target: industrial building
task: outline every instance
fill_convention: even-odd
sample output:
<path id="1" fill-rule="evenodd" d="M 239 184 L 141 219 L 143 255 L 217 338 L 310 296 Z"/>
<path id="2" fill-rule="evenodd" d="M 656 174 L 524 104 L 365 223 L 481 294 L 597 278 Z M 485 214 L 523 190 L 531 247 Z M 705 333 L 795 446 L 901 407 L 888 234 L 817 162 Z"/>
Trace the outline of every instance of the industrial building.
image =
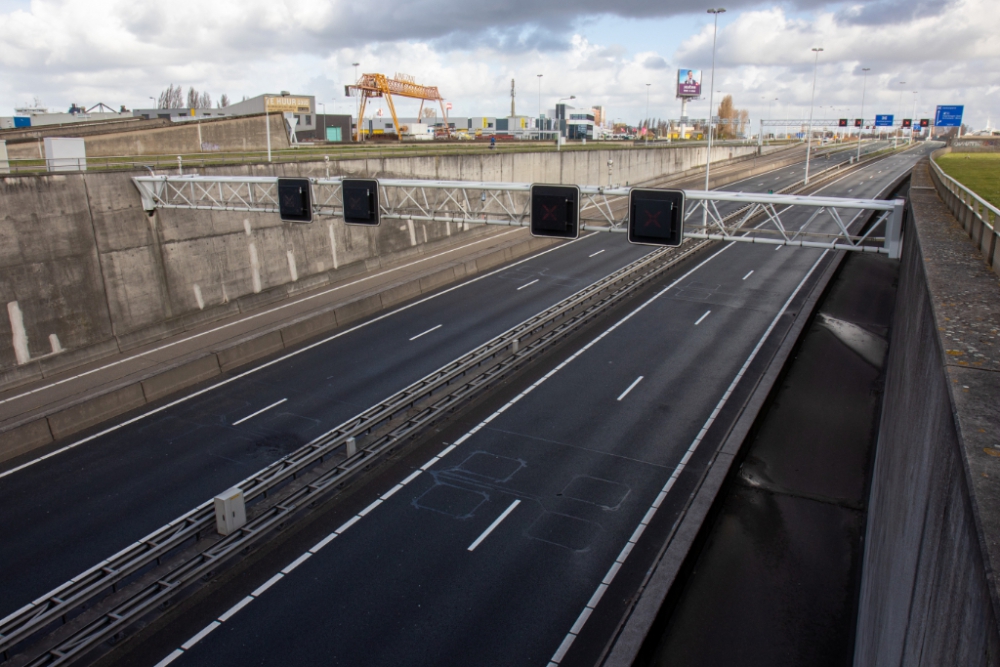
<path id="1" fill-rule="evenodd" d="M 136 109 L 132 115 L 149 119 L 159 118 L 177 121 L 187 121 L 192 119 L 261 114 L 267 112 L 289 114 L 295 119 L 295 135 L 301 137 L 306 133 L 313 134 L 317 128 L 315 95 L 293 95 L 285 90 L 278 94 L 264 94 L 220 108 L 214 108 Z"/>

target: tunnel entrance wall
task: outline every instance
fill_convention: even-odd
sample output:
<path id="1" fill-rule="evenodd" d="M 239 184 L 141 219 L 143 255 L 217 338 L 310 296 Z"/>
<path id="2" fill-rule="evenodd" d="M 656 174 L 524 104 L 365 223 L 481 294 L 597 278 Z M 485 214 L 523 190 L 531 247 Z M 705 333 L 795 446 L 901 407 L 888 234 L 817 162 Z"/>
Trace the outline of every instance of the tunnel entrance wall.
<path id="1" fill-rule="evenodd" d="M 999 665 L 1000 661 L 996 567 L 1000 560 L 1000 402 L 1000 355 L 994 342 L 1000 320 L 1000 283 L 935 192 L 924 161 L 914 169 L 881 424 L 870 498 L 854 665 Z"/>
<path id="2" fill-rule="evenodd" d="M 436 224 L 385 224 L 375 229 L 349 227 L 329 219 L 306 225 L 284 224 L 275 215 L 231 212 L 166 210 L 147 216 L 131 179 L 134 173 L 78 173 L 53 175 L 0 177 L 0 300 L 6 311 L 0 339 L 0 389 L 16 386 L 114 352 L 146 344 L 197 325 L 249 309 L 368 270 L 377 269 L 439 247 L 503 231 L 497 228 Z M 695 170 L 706 161 L 706 147 L 696 147 L 362 159 L 329 162 L 330 175 L 514 182 L 607 183 L 607 160 L 614 160 L 614 181 L 634 183 Z M 229 175 L 326 177 L 328 167 L 322 162 L 213 167 L 196 173 Z M 713 162 L 737 160 L 755 153 L 754 146 L 721 146 L 713 149 Z"/>

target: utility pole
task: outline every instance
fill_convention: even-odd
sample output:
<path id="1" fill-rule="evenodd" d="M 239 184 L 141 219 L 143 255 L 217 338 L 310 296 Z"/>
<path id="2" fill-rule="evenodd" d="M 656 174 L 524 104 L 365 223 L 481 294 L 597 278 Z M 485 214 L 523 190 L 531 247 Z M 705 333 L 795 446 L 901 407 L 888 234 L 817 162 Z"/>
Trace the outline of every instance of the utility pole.
<path id="1" fill-rule="evenodd" d="M 808 185 L 809 179 L 809 172 L 811 152 L 811 143 L 813 124 L 813 115 L 815 92 L 818 69 L 818 54 L 824 50 L 821 48 L 814 48 L 811 50 L 815 53 L 814 66 L 814 78 L 811 97 L 809 121 L 807 139 L 807 156 L 805 172 L 804 185 Z"/>
<path id="2" fill-rule="evenodd" d="M 708 9 L 707 13 L 713 14 L 714 22 L 712 59 L 712 69 L 710 87 L 708 140 L 706 160 L 706 167 L 705 190 L 709 191 L 712 141 L 714 93 L 714 80 L 718 15 L 727 11 L 723 8 L 716 8 L 714 9 Z M 704 202 L 703 219 L 703 226 L 707 227 L 707 213 L 708 211 L 707 202 Z"/>
<path id="3" fill-rule="evenodd" d="M 913 110 L 911 116 L 911 126 L 909 132 L 908 143 L 912 145 L 913 133 L 913 124 L 915 121 L 916 112 L 915 114 L 918 91 L 913 91 L 914 98 L 913 99 Z"/>
<path id="4" fill-rule="evenodd" d="M 901 110 L 903 90 L 901 87 L 896 112 L 900 119 L 900 124 L 902 120 L 901 116 L 902 116 Z M 894 131 L 893 144 L 894 150 L 897 146 L 897 142 L 899 135 L 899 131 Z M 902 86 L 906 84 L 905 80 L 898 83 Z"/>
<path id="5" fill-rule="evenodd" d="M 515 81 L 512 77 L 511 84 L 511 117 L 516 116 L 515 107 Z"/>
<path id="6" fill-rule="evenodd" d="M 356 142 L 360 142 L 361 138 L 362 120 L 360 117 L 360 99 L 361 92 L 358 90 L 358 100 L 356 105 L 357 129 L 355 139 Z M 357 84 L 358 78 L 358 74 L 357 69 L 360 63 L 356 62 L 353 65 L 355 72 L 355 85 Z"/>
<path id="7" fill-rule="evenodd" d="M 863 68 L 862 70 L 864 74 L 863 83 L 863 93 L 861 105 L 861 117 L 862 125 L 859 129 L 858 141 L 857 158 L 858 162 L 860 160 L 861 150 L 861 144 L 862 134 L 864 127 L 864 109 L 866 89 L 866 84 L 867 74 L 870 70 L 870 68 Z"/>

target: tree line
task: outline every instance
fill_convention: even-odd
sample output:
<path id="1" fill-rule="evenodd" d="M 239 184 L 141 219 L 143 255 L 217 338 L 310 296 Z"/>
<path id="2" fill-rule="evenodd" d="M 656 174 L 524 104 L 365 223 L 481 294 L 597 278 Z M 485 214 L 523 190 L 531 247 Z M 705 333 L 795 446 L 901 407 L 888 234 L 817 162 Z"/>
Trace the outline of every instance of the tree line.
<path id="1" fill-rule="evenodd" d="M 167 89 L 163 90 L 158 97 L 157 108 L 162 109 L 197 108 L 212 108 L 213 102 L 211 95 L 206 91 L 201 93 L 193 87 L 189 88 L 185 97 L 183 86 L 170 84 Z M 229 106 L 230 100 L 226 94 L 222 94 L 216 104 L 216 108 L 224 108 Z"/>

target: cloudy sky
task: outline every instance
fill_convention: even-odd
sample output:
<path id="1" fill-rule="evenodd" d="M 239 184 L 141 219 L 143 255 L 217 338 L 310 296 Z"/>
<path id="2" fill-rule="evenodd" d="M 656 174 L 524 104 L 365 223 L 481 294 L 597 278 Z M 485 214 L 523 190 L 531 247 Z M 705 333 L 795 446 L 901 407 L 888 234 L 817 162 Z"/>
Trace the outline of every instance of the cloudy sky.
<path id="1" fill-rule="evenodd" d="M 343 96 L 343 85 L 353 80 L 355 61 L 363 72 L 408 73 L 419 82 L 437 86 L 454 105 L 454 115 L 508 115 L 510 79 L 516 79 L 518 113 L 534 114 L 551 107 L 557 99 L 574 95 L 584 105 L 604 105 L 610 118 L 635 122 L 645 115 L 649 90 L 649 116 L 677 118 L 681 106 L 675 97 L 675 70 L 680 67 L 706 70 L 704 92 L 707 99 L 712 47 L 712 22 L 704 7 L 688 0 L 581 0 L 577 1 L 495 0 L 486 3 L 421 0 L 386 2 L 337 0 L 0 0 L 0 116 L 37 98 L 49 108 L 64 110 L 71 104 L 146 107 L 171 82 L 235 99 L 283 90 L 316 95 L 329 113 L 350 111 L 354 104 Z M 749 109 L 752 117 L 801 118 L 808 114 L 813 71 L 813 47 L 821 47 L 816 94 L 816 118 L 857 117 L 862 96 L 862 68 L 869 67 L 865 115 L 892 113 L 928 117 L 936 104 L 966 104 L 966 122 L 976 127 L 1000 123 L 1000 15 L 995 0 L 881 0 L 853 3 L 795 0 L 783 3 L 727 0 L 719 22 L 715 91 L 733 95 L 737 106 Z M 692 103 L 689 114 L 704 117 L 708 99 Z M 415 115 L 418 102 L 400 102 L 400 115 Z"/>

